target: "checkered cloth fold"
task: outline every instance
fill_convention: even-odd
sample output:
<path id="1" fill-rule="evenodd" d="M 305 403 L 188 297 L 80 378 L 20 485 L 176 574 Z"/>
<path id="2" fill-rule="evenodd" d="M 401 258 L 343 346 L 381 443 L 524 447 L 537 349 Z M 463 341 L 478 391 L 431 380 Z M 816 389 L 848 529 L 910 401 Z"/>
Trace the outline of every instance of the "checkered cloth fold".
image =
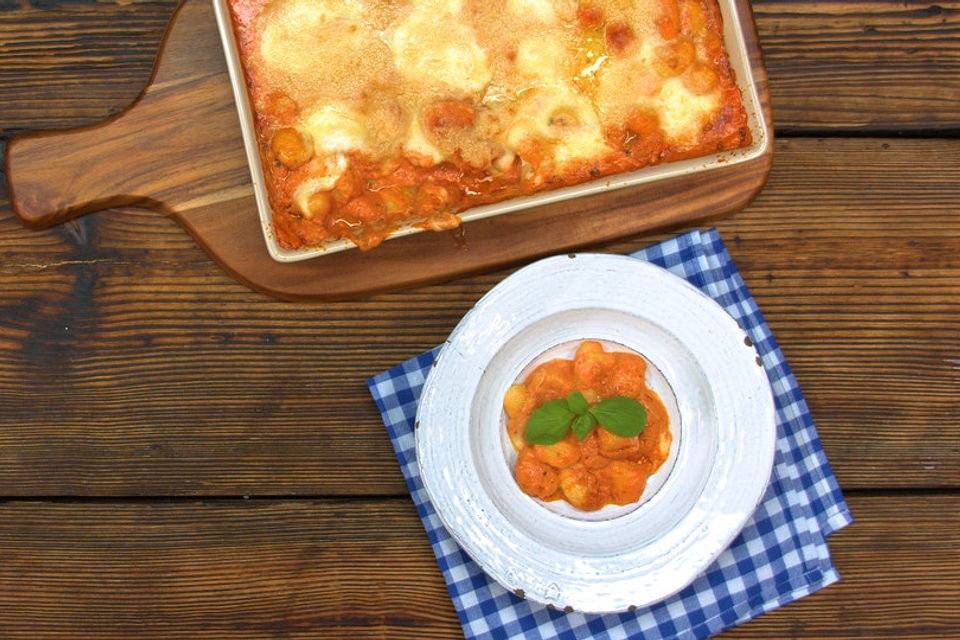
<path id="1" fill-rule="evenodd" d="M 716 229 L 704 233 L 693 231 L 639 251 L 632 256 L 652 262 L 688 280 L 723 306 L 750 335 L 763 361 L 775 398 L 778 438 L 771 484 L 754 515 L 728 549 L 699 577 L 680 593 L 650 607 L 622 614 L 592 615 L 559 612 L 517 597 L 492 580 L 451 538 L 428 500 L 416 463 L 413 429 L 418 397 L 439 347 L 369 379 L 367 384 L 380 410 L 413 499 L 425 527 L 468 640 L 493 638 L 558 639 L 565 640 L 639 638 L 706 638 L 804 596 L 839 580 L 825 538 L 853 521 L 825 455 L 801 391 L 760 312 L 737 271 Z"/>

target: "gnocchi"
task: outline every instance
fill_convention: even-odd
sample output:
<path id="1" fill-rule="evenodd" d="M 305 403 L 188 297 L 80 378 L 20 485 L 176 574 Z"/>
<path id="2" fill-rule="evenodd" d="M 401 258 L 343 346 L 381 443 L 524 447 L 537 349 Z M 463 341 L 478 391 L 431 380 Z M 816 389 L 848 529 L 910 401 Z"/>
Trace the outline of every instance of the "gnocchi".
<path id="1" fill-rule="evenodd" d="M 672 439 L 669 416 L 661 398 L 645 384 L 646 361 L 641 355 L 619 351 L 606 351 L 598 341 L 586 340 L 579 345 L 573 359 L 553 359 L 538 366 L 519 384 L 512 385 L 506 392 L 503 403 L 510 440 L 518 454 L 514 475 L 520 489 L 526 494 L 545 501 L 564 500 L 577 509 L 593 512 L 610 504 L 625 505 L 637 502 L 643 494 L 648 478 L 660 468 L 669 456 Z M 569 428 L 562 440 L 550 445 L 532 444 L 524 437 L 526 426 L 533 412 L 547 403 L 566 398 L 574 391 L 579 391 L 590 405 L 615 396 L 629 397 L 643 405 L 647 416 L 645 428 L 636 437 L 624 437 L 612 432 L 599 423 L 581 440 Z"/>

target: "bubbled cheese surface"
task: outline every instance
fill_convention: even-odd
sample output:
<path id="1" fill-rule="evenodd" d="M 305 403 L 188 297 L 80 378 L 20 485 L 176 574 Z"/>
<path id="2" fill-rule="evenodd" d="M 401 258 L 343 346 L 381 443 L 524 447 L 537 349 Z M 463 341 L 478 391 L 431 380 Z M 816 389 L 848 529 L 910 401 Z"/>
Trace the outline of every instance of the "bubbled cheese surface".
<path id="1" fill-rule="evenodd" d="M 420 0 L 389 34 L 396 65 L 403 79 L 411 89 L 422 88 L 442 90 L 447 88 L 452 94 L 482 91 L 491 79 L 488 54 L 480 47 L 462 0 Z"/>
<path id="2" fill-rule="evenodd" d="M 362 3 L 358 0 L 286 0 L 272 2 L 266 6 L 261 17 L 262 27 L 262 39 L 257 54 L 266 78 L 270 84 L 302 105 L 309 105 L 318 101 L 359 95 L 366 78 L 374 73 L 388 61 L 389 51 L 384 47 L 370 47 L 371 34 L 362 27 Z M 347 59 L 362 61 L 362 69 L 344 64 Z M 377 64 L 378 57 L 383 64 Z"/>
<path id="3" fill-rule="evenodd" d="M 666 147 L 694 147 L 722 109 L 722 87 L 694 94 L 682 77 L 691 63 L 681 55 L 670 58 L 664 51 L 694 52 L 699 65 L 711 64 L 702 41 L 687 32 L 696 44 L 683 49 L 663 21 L 702 22 L 706 0 L 264 0 L 246 28 L 251 34 L 244 56 L 257 71 L 255 104 L 263 110 L 265 136 L 271 127 L 294 126 L 312 141 L 316 157 L 297 177 L 294 201 L 301 208 L 313 191 L 330 189 L 359 154 L 374 162 L 405 157 L 419 166 L 446 163 L 487 168 L 492 174 L 509 169 L 518 158 L 531 185 L 542 184 L 565 172 L 580 174 L 621 152 L 630 119 L 642 112 Z"/>

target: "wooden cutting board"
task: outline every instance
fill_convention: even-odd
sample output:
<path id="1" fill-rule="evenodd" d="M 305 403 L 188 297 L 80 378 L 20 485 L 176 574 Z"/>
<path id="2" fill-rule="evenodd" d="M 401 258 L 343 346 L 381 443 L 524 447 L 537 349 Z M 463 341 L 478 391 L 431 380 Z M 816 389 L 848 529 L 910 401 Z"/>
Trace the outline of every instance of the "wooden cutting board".
<path id="1" fill-rule="evenodd" d="M 371 251 L 348 250 L 296 263 L 278 263 L 268 255 L 262 234 L 222 47 L 210 0 L 185 0 L 171 20 L 149 86 L 125 112 L 96 125 L 73 130 L 30 134 L 14 138 L 8 143 L 6 165 L 11 200 L 16 215 L 29 227 L 46 228 L 81 215 L 110 208 L 139 207 L 169 215 L 179 222 L 223 269 L 254 289 L 282 298 L 300 300 L 342 299 L 436 282 L 578 248 L 651 229 L 730 212 L 744 206 L 763 185 L 772 163 L 772 143 L 764 155 L 746 162 L 708 172 L 605 193 L 468 223 L 459 233 L 422 233 L 389 241 Z M 769 94 L 749 1 L 736 0 L 767 127 L 770 122 Z"/>

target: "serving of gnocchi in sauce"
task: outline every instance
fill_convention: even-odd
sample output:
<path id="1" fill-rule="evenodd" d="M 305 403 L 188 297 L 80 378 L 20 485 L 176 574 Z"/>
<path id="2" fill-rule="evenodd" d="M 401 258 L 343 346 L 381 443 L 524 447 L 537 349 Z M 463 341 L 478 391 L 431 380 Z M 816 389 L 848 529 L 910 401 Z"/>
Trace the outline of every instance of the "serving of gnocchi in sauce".
<path id="1" fill-rule="evenodd" d="M 573 359 L 556 358 L 540 364 L 519 384 L 511 385 L 504 397 L 504 409 L 508 418 L 507 429 L 510 440 L 518 455 L 514 475 L 521 490 L 528 495 L 546 501 L 564 500 L 574 507 L 584 511 L 596 511 L 607 505 L 629 505 L 640 500 L 648 480 L 669 457 L 672 439 L 669 415 L 661 399 L 646 383 L 646 360 L 638 354 L 620 351 L 605 351 L 601 343 L 589 339 L 579 345 Z M 621 396 L 638 401 L 646 411 L 646 423 L 639 435 L 630 438 L 617 435 L 598 422 L 581 440 L 570 429 L 560 441 L 549 445 L 533 444 L 525 438 L 527 424 L 534 411 L 548 403 L 565 398 L 578 391 L 591 406 L 608 399 Z"/>

